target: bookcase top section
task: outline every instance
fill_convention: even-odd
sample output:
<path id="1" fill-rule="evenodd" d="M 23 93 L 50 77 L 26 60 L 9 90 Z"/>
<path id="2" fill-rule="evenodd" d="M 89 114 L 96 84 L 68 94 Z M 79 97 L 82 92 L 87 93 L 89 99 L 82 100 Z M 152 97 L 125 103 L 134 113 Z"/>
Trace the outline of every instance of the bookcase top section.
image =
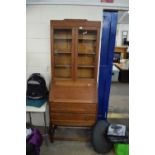
<path id="1" fill-rule="evenodd" d="M 63 20 L 52 20 L 50 21 L 51 25 L 55 27 L 56 26 L 61 26 L 59 25 L 64 26 L 77 27 L 82 25 L 83 26 L 90 27 L 94 27 L 98 28 L 96 27 L 100 28 L 101 24 L 101 21 L 90 21 L 83 19 L 85 20 L 81 19 L 65 19 Z"/>

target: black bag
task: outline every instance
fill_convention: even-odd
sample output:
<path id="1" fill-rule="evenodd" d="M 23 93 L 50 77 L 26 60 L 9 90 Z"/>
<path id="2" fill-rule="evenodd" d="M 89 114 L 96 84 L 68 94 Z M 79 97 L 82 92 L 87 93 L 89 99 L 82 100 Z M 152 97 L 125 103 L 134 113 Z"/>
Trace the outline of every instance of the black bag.
<path id="1" fill-rule="evenodd" d="M 39 74 L 41 73 L 35 73 L 31 75 L 27 81 L 27 94 L 26 94 L 28 99 L 43 99 L 47 98 L 48 94 L 48 90 L 47 89 L 45 79 Z"/>

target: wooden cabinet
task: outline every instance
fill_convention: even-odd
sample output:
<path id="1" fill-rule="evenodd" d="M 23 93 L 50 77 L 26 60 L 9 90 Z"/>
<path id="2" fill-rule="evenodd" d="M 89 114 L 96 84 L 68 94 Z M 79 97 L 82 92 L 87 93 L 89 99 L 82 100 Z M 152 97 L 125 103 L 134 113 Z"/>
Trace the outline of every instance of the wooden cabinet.
<path id="1" fill-rule="evenodd" d="M 50 25 L 51 33 L 51 56 L 52 80 L 50 88 L 49 98 L 50 110 L 50 122 L 51 126 L 61 125 L 64 126 L 91 126 L 95 123 L 97 114 L 97 101 L 98 103 L 97 94 L 97 80 L 98 60 L 98 56 L 100 29 L 100 22 L 89 21 L 85 20 L 53 20 Z"/>

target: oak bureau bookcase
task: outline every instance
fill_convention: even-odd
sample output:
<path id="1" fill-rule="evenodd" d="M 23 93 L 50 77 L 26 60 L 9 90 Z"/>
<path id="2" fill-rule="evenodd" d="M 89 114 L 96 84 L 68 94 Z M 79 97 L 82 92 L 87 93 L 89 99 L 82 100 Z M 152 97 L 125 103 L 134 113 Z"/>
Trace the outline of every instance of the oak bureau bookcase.
<path id="1" fill-rule="evenodd" d="M 49 96 L 49 104 L 50 122 L 50 126 L 52 129 L 56 126 L 80 126 L 84 127 L 93 126 L 96 121 L 97 115 L 97 106 L 98 102 L 97 87 L 98 58 L 99 43 L 100 35 L 100 22 L 98 21 L 77 20 L 71 19 L 67 19 L 63 20 L 54 20 L 50 21 L 50 27 L 51 35 L 50 33 L 51 41 L 51 70 L 52 68 L 51 77 L 52 77 Z"/>

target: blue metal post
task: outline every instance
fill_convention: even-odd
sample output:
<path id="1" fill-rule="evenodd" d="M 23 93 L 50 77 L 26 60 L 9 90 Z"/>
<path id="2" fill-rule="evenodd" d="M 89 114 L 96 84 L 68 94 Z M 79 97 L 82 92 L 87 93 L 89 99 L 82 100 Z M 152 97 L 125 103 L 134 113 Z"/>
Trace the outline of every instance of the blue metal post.
<path id="1" fill-rule="evenodd" d="M 113 11 L 109 11 L 111 12 L 104 12 L 103 19 L 102 37 L 101 42 L 100 62 L 99 70 L 99 74 L 98 91 L 98 120 L 105 120 L 107 119 L 109 98 L 110 93 L 111 81 L 112 70 L 113 58 L 114 50 L 115 46 L 115 42 L 117 23 L 117 12 Z"/>

